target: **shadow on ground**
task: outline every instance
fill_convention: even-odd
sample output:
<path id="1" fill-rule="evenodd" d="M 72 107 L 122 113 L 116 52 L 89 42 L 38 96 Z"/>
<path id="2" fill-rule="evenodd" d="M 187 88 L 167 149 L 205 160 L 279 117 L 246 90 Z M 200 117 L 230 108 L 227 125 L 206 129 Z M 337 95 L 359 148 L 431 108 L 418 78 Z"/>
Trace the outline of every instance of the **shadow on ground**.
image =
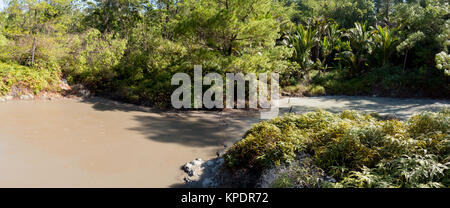
<path id="1" fill-rule="evenodd" d="M 392 114 L 401 119 L 406 119 L 416 113 L 423 111 L 438 111 L 444 107 L 450 107 L 450 102 L 446 100 L 418 99 L 381 98 L 375 97 L 362 97 L 340 96 L 325 96 L 323 97 L 301 98 L 292 98 L 283 106 L 281 111 L 284 113 L 288 112 L 301 113 L 317 109 L 323 109 L 335 113 L 345 110 L 355 110 L 370 113 L 375 112 L 381 114 Z"/>

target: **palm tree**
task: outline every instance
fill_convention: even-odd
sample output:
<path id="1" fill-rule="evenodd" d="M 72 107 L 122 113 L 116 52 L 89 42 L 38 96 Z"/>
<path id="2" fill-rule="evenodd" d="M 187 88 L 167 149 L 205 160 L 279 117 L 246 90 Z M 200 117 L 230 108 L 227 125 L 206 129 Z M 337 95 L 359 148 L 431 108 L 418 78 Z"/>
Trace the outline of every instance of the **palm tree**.
<path id="1" fill-rule="evenodd" d="M 367 31 L 367 24 L 355 23 L 355 27 L 348 30 L 348 31 L 344 36 L 348 38 L 348 44 L 351 51 L 345 51 L 340 53 L 338 59 L 342 60 L 350 65 L 351 70 L 349 74 L 354 75 L 361 72 L 366 65 L 367 67 L 367 60 L 368 60 L 367 56 L 371 54 L 372 50 L 373 41 L 371 32 Z"/>
<path id="2" fill-rule="evenodd" d="M 389 29 L 388 27 L 384 27 L 378 26 L 376 30 L 373 31 L 374 47 L 374 57 L 379 65 L 381 62 L 381 66 L 385 65 L 389 62 L 389 58 L 396 49 L 397 44 L 399 41 L 398 37 L 394 36 L 395 30 L 396 29 Z"/>
<path id="3" fill-rule="evenodd" d="M 324 70 L 328 69 L 327 60 L 328 57 L 335 51 L 340 52 L 342 43 L 341 38 L 341 30 L 338 30 L 339 26 L 337 23 L 333 22 L 328 22 L 328 24 L 324 31 L 324 36 L 320 42 L 319 41 L 321 59 L 317 60 L 319 68 L 319 73 L 321 73 L 323 69 Z"/>
<path id="4" fill-rule="evenodd" d="M 303 25 L 299 25 L 294 35 L 290 37 L 290 40 L 294 49 L 294 53 L 293 57 L 296 62 L 300 65 L 303 70 L 307 71 L 312 63 L 311 58 L 311 49 L 315 46 L 316 42 L 315 33 L 317 32 L 313 31 L 310 27 L 305 28 Z"/>

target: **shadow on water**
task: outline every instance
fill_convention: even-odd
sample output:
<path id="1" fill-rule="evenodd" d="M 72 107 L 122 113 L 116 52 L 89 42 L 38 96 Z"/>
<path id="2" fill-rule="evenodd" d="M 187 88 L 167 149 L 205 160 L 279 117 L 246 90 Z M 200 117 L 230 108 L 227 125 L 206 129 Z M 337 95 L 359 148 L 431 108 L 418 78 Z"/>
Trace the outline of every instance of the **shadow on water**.
<path id="1" fill-rule="evenodd" d="M 95 110 L 102 111 L 113 111 L 132 112 L 134 111 L 139 112 L 156 112 L 154 113 L 163 112 L 164 111 L 145 106 L 141 106 L 112 100 L 100 97 L 93 97 L 91 98 L 86 98 L 81 101 L 87 103 L 94 105 L 92 106 Z"/>
<path id="2" fill-rule="evenodd" d="M 141 123 L 139 127 L 130 128 L 130 130 L 141 132 L 142 134 L 146 135 L 146 137 L 155 141 L 162 142 L 177 143 L 189 146 L 197 147 L 216 146 L 223 144 L 224 127 L 221 123 L 219 118 L 215 116 L 203 118 L 199 117 L 190 117 L 187 115 L 161 115 L 163 116 L 155 115 L 149 115 L 147 116 L 135 116 L 134 119 Z"/>
<path id="3" fill-rule="evenodd" d="M 190 111 L 160 110 L 147 107 L 113 101 L 101 98 L 89 98 L 82 101 L 91 104 L 93 109 L 100 111 L 111 111 L 132 112 L 133 119 L 137 121 L 139 125 L 128 129 L 132 131 L 136 131 L 142 134 L 147 138 L 151 140 L 166 143 L 174 143 L 194 147 L 198 147 L 219 146 L 223 145 L 226 126 L 217 112 L 213 111 Z"/>

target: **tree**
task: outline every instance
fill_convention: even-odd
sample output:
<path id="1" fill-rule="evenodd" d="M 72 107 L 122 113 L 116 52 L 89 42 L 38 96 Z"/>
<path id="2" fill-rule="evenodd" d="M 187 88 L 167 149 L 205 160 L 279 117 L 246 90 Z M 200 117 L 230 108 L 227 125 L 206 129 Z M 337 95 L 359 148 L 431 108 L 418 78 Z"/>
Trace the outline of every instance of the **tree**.
<path id="1" fill-rule="evenodd" d="M 142 20 L 141 16 L 140 11 L 144 8 L 145 2 L 144 0 L 96 0 L 92 1 L 88 0 L 83 0 L 87 6 L 86 10 L 87 14 L 84 20 L 84 24 L 90 27 L 96 28 L 102 33 L 106 33 L 115 32 L 119 34 L 123 37 L 128 37 L 131 30 L 133 28 L 137 25 L 138 22 Z"/>
<path id="2" fill-rule="evenodd" d="M 291 38 L 292 45 L 294 49 L 294 54 L 293 56 L 295 61 L 300 64 L 300 67 L 305 71 L 307 71 L 313 63 L 311 59 L 311 52 L 312 48 L 316 45 L 316 31 L 312 31 L 311 27 L 304 28 L 303 25 L 299 25 L 295 34 Z"/>
<path id="3" fill-rule="evenodd" d="M 390 56 L 394 53 L 399 40 L 395 33 L 396 31 L 395 29 L 391 29 L 387 27 L 384 27 L 378 26 L 374 32 L 373 34 L 374 46 L 373 53 L 374 51 L 374 56 L 378 64 L 382 66 L 386 65 L 389 61 Z"/>
<path id="4" fill-rule="evenodd" d="M 394 6 L 391 16 L 391 22 L 396 25 L 398 25 L 398 30 L 401 31 L 401 39 L 405 40 L 410 36 L 421 31 L 424 35 L 424 38 L 417 40 L 417 44 L 423 45 L 427 47 L 419 47 L 408 49 L 408 56 L 410 61 L 403 65 L 414 67 L 419 67 L 426 65 L 431 67 L 435 67 L 435 55 L 442 51 L 442 46 L 438 36 L 445 30 L 445 23 L 446 15 L 448 15 L 449 11 L 448 3 L 438 0 L 427 0 L 427 4 L 423 5 L 419 2 L 405 3 L 400 3 Z"/>
<path id="5" fill-rule="evenodd" d="M 5 12 L 7 21 L 5 25 L 5 33 L 9 36 L 35 35 L 41 33 L 45 34 L 64 33 L 70 28 L 71 22 L 71 18 L 74 14 L 73 10 L 75 10 L 75 0 L 49 0 L 45 1 L 33 0 L 11 0 Z"/>
<path id="6" fill-rule="evenodd" d="M 450 76 L 450 54 L 447 54 L 444 50 L 436 55 L 435 62 L 436 60 L 436 66 L 439 70 L 443 70 L 445 74 L 445 75 Z"/>
<path id="7" fill-rule="evenodd" d="M 374 11 L 375 7 L 373 2 L 369 0 L 302 0 L 297 2 L 299 11 L 302 14 L 301 21 L 305 22 L 309 18 L 317 16 L 322 16 L 328 19 L 333 19 L 340 25 L 345 28 L 352 28 L 355 22 L 366 22 L 373 23 L 375 20 Z"/>
<path id="8" fill-rule="evenodd" d="M 397 49 L 398 52 L 405 55 L 403 65 L 403 71 L 405 71 L 408 55 L 409 50 L 410 50 L 415 47 L 416 43 L 424 39 L 425 37 L 424 33 L 420 31 L 419 30 L 418 32 L 408 35 L 406 39 L 399 44 L 396 49 Z"/>
<path id="9" fill-rule="evenodd" d="M 54 63 L 67 52 L 63 50 L 64 38 L 73 27 L 72 18 L 77 14 L 76 5 L 74 0 L 49 0 L 45 1 L 35 0 L 10 0 L 3 14 L 5 17 L 6 21 L 3 25 L 2 33 L 10 40 L 6 46 L 0 48 L 1 59 L 11 60 L 23 65 L 34 65 L 37 60 L 46 64 L 50 62 Z"/>
<path id="10" fill-rule="evenodd" d="M 348 31 L 344 36 L 348 38 L 349 42 L 348 43 L 350 50 L 343 51 L 339 55 L 338 60 L 342 60 L 347 63 L 350 67 L 350 75 L 353 76 L 362 71 L 367 65 L 369 55 L 372 53 L 372 48 L 373 40 L 371 32 L 367 28 L 367 24 L 355 23 L 355 27 L 348 30 Z"/>
<path id="11" fill-rule="evenodd" d="M 276 12 L 276 3 L 270 0 L 250 0 L 246 1 L 238 0 L 188 0 L 183 3 L 183 10 L 181 15 L 186 17 L 178 25 L 177 29 L 178 33 L 182 38 L 193 41 L 211 49 L 219 51 L 225 56 L 238 55 L 243 53 L 247 48 L 268 47 L 273 47 L 278 34 L 281 22 L 278 19 L 284 15 Z"/>

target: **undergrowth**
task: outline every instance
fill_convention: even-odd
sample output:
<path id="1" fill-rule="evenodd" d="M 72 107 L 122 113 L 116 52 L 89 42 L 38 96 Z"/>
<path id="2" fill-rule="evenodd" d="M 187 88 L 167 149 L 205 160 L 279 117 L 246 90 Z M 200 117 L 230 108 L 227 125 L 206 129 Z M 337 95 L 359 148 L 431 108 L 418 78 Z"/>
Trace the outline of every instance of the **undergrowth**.
<path id="1" fill-rule="evenodd" d="M 33 68 L 19 65 L 0 62 L 0 95 L 5 95 L 11 92 L 13 85 L 21 89 L 31 90 L 35 94 L 36 94 L 44 90 L 53 91 L 57 90 L 60 79 L 61 73 L 57 66 L 48 66 L 40 63 L 36 63 L 36 67 Z"/>
<path id="2" fill-rule="evenodd" d="M 242 139 L 230 148 L 225 156 L 227 164 L 232 170 L 247 169 L 261 171 L 275 164 L 288 164 L 294 160 L 297 153 L 304 152 L 310 154 L 314 165 L 320 168 L 328 175 L 336 179 L 336 183 L 324 182 L 320 186 L 329 187 L 442 187 L 450 187 L 450 158 L 449 154 L 450 146 L 450 113 L 449 109 L 443 109 L 440 113 L 423 112 L 412 117 L 406 121 L 392 120 L 380 120 L 368 115 L 353 111 L 344 111 L 338 114 L 334 114 L 324 111 L 311 112 L 299 115 L 291 114 L 268 121 L 261 122 L 253 126 Z"/>

